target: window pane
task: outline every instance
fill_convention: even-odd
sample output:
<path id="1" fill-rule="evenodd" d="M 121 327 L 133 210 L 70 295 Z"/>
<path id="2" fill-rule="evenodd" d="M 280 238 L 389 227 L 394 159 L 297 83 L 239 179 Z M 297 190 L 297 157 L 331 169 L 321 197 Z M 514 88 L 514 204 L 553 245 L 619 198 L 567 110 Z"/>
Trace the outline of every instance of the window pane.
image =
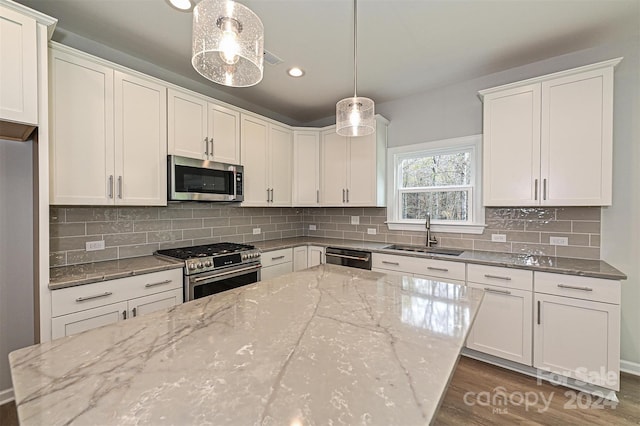
<path id="1" fill-rule="evenodd" d="M 466 185 L 470 184 L 470 151 L 445 154 L 416 158 L 405 159 L 401 161 L 400 167 L 402 175 L 402 187 L 406 188 L 415 187 L 426 187 L 456 185 Z"/>
<path id="2" fill-rule="evenodd" d="M 426 213 L 431 213 L 431 220 L 462 221 L 467 221 L 469 216 L 468 205 L 468 191 L 444 191 L 436 192 L 401 193 L 401 219 L 426 219 Z"/>

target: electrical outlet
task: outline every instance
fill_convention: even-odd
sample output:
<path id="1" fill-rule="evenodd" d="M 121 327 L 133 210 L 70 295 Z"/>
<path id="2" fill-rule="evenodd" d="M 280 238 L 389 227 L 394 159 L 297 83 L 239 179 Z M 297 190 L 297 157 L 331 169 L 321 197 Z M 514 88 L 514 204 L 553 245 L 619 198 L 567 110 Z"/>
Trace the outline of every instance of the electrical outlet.
<path id="1" fill-rule="evenodd" d="M 551 236 L 550 239 L 550 244 L 552 245 L 556 245 L 567 246 L 568 244 L 568 238 L 566 237 L 557 237 Z"/>
<path id="2" fill-rule="evenodd" d="M 253 228 L 253 235 L 257 235 L 261 233 L 261 228 Z"/>
<path id="3" fill-rule="evenodd" d="M 309 230 L 314 231 L 317 229 L 315 224 L 310 224 L 309 226 Z"/>
<path id="4" fill-rule="evenodd" d="M 376 235 L 377 233 L 377 229 L 375 228 L 367 228 L 367 234 L 372 235 Z"/>
<path id="5" fill-rule="evenodd" d="M 492 234 L 491 237 L 491 241 L 496 242 L 506 242 L 507 240 L 506 235 L 504 234 Z"/>
<path id="6" fill-rule="evenodd" d="M 359 225 L 359 216 L 351 216 L 351 224 L 354 225 Z"/>
<path id="7" fill-rule="evenodd" d="M 98 241 L 94 241 L 86 242 L 86 251 L 91 251 L 104 250 L 105 248 L 105 242 L 104 240 L 100 240 Z"/>

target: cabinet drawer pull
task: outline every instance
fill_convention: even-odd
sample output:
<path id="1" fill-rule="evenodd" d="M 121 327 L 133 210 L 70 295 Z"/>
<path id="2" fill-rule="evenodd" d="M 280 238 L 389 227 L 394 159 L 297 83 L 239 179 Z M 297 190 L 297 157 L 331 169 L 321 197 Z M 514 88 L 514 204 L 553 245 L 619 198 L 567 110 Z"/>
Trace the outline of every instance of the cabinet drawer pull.
<path id="1" fill-rule="evenodd" d="M 270 259 L 274 261 L 277 260 L 284 259 L 285 257 L 284 255 L 280 255 L 282 256 L 273 257 Z"/>
<path id="2" fill-rule="evenodd" d="M 585 287 L 575 286 L 571 286 L 563 284 L 557 284 L 557 287 L 565 289 L 569 289 L 585 291 L 593 291 L 593 288 L 588 287 L 584 286 Z"/>
<path id="3" fill-rule="evenodd" d="M 432 267 L 427 267 L 428 270 L 432 270 L 444 272 L 448 272 L 450 270 L 446 268 Z"/>
<path id="4" fill-rule="evenodd" d="M 500 276 L 488 274 L 483 275 L 487 278 L 497 279 L 509 281 L 513 278 L 510 277 Z"/>
<path id="5" fill-rule="evenodd" d="M 383 261 L 382 262 L 383 264 L 387 264 L 392 265 L 399 266 L 399 262 Z"/>
<path id="6" fill-rule="evenodd" d="M 125 321 L 127 318 L 127 311 L 125 310 L 122 311 L 122 316 Z"/>
<path id="7" fill-rule="evenodd" d="M 484 290 L 488 292 L 509 295 L 511 294 L 511 292 L 507 290 L 498 290 L 490 288 L 485 287 Z"/>
<path id="8" fill-rule="evenodd" d="M 164 280 L 164 281 L 153 283 L 149 283 L 145 284 L 145 288 L 148 288 L 157 286 L 167 284 L 172 282 L 172 280 Z"/>
<path id="9" fill-rule="evenodd" d="M 104 292 L 106 293 L 91 296 L 81 297 L 76 298 L 76 302 L 81 302 L 94 299 L 105 297 L 109 296 L 113 294 L 112 292 Z"/>
<path id="10" fill-rule="evenodd" d="M 135 306 L 132 310 L 133 317 L 136 317 L 137 315 L 137 309 Z"/>

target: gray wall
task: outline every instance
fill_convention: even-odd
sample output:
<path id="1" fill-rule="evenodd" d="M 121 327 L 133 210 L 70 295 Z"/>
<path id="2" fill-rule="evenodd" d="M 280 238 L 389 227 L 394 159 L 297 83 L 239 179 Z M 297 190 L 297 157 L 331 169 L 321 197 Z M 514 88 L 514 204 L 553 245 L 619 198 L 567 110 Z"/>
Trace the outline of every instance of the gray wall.
<path id="1" fill-rule="evenodd" d="M 377 105 L 377 111 L 391 121 L 388 131 L 389 146 L 400 146 L 482 133 L 482 105 L 477 95 L 478 90 L 622 56 L 625 58 L 615 71 L 613 205 L 602 210 L 601 258 L 626 273 L 629 278 L 622 284 L 622 330 L 621 359 L 640 364 L 640 261 L 640 173 L 639 169 L 640 157 L 640 34 L 634 34 L 631 38 L 617 43 L 593 48 L 534 63 L 451 86 L 441 88 L 397 101 Z"/>
<path id="2" fill-rule="evenodd" d="M 0 140 L 0 402 L 3 398 L 3 391 L 12 387 L 8 360 L 8 352 L 34 344 L 33 279 L 33 237 L 32 142 L 15 142 Z"/>

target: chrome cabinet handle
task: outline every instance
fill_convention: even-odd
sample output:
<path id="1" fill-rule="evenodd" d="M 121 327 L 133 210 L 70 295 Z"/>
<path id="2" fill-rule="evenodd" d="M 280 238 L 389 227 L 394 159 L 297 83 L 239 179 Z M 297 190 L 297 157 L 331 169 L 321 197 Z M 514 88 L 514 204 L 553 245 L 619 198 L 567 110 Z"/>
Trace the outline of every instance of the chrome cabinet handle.
<path id="1" fill-rule="evenodd" d="M 317 192 L 317 197 L 316 195 L 317 203 L 319 203 L 319 190 L 315 191 Z"/>
<path id="2" fill-rule="evenodd" d="M 538 179 L 535 179 L 534 188 L 534 200 L 538 201 Z"/>
<path id="3" fill-rule="evenodd" d="M 382 261 L 383 264 L 387 264 L 392 265 L 399 266 L 399 262 L 398 262 Z"/>
<path id="4" fill-rule="evenodd" d="M 109 179 L 108 188 L 109 192 L 108 194 L 109 198 L 113 199 L 114 193 L 114 176 L 110 174 Z"/>
<path id="5" fill-rule="evenodd" d="M 138 316 L 137 315 L 137 308 L 134 307 L 132 310 L 133 316 L 134 317 Z"/>
<path id="6" fill-rule="evenodd" d="M 547 198 L 547 178 L 543 179 L 543 200 L 546 200 Z"/>
<path id="7" fill-rule="evenodd" d="M 498 290 L 490 288 L 485 287 L 484 289 L 485 291 L 495 293 L 509 295 L 511 294 L 511 292 L 506 290 Z"/>
<path id="8" fill-rule="evenodd" d="M 124 320 L 128 319 L 127 318 L 127 312 L 125 309 L 123 312 L 122 310 L 122 315 Z"/>
<path id="9" fill-rule="evenodd" d="M 345 189 L 342 189 L 342 201 L 344 204 L 345 200 Z"/>
<path id="10" fill-rule="evenodd" d="M 349 203 L 349 189 L 346 189 L 346 202 Z"/>
<path id="11" fill-rule="evenodd" d="M 271 195 L 271 202 L 275 201 L 274 200 L 274 189 L 272 188 L 270 189 Z"/>
<path id="12" fill-rule="evenodd" d="M 172 280 L 164 280 L 164 281 L 153 283 L 149 283 L 145 284 L 145 288 L 148 288 L 157 286 L 167 284 L 172 282 Z"/>
<path id="13" fill-rule="evenodd" d="M 488 274 L 483 275 L 487 278 L 497 279 L 509 281 L 513 278 L 510 277 L 500 276 Z"/>
<path id="14" fill-rule="evenodd" d="M 565 289 L 569 289 L 585 291 L 593 291 L 593 288 L 588 287 L 584 286 L 583 287 L 577 286 L 571 286 L 563 284 L 557 284 L 557 287 Z"/>
<path id="15" fill-rule="evenodd" d="M 91 296 L 81 297 L 75 298 L 76 302 L 81 302 L 94 299 L 105 297 L 109 296 L 113 294 L 112 292 L 107 292 L 100 294 Z"/>
<path id="16" fill-rule="evenodd" d="M 209 143 L 210 141 L 211 147 L 210 153 L 211 157 L 212 157 L 216 156 L 214 154 L 214 143 L 213 138 L 210 138 Z"/>
<path id="17" fill-rule="evenodd" d="M 123 178 L 122 176 L 118 176 L 118 198 L 121 199 L 123 198 Z"/>
<path id="18" fill-rule="evenodd" d="M 270 202 L 270 192 L 268 187 L 266 190 L 267 194 L 267 198 L 266 201 L 269 202 Z"/>
<path id="19" fill-rule="evenodd" d="M 541 323 L 541 301 L 537 301 L 537 324 L 540 325 Z"/>
<path id="20" fill-rule="evenodd" d="M 285 258 L 285 257 L 283 254 L 282 256 L 272 257 L 271 260 L 277 260 Z"/>
<path id="21" fill-rule="evenodd" d="M 427 267 L 428 270 L 434 270 L 439 271 L 446 272 L 450 271 L 446 268 L 432 267 Z"/>
<path id="22" fill-rule="evenodd" d="M 332 253 L 326 253 L 325 256 L 337 257 L 342 258 L 357 260 L 362 261 L 369 261 L 369 257 L 368 256 L 363 258 L 364 257 L 358 257 L 354 256 L 344 255 Z"/>
<path id="23" fill-rule="evenodd" d="M 205 154 L 208 158 L 209 154 L 209 146 L 208 137 L 205 137 L 204 141 L 205 143 Z"/>

